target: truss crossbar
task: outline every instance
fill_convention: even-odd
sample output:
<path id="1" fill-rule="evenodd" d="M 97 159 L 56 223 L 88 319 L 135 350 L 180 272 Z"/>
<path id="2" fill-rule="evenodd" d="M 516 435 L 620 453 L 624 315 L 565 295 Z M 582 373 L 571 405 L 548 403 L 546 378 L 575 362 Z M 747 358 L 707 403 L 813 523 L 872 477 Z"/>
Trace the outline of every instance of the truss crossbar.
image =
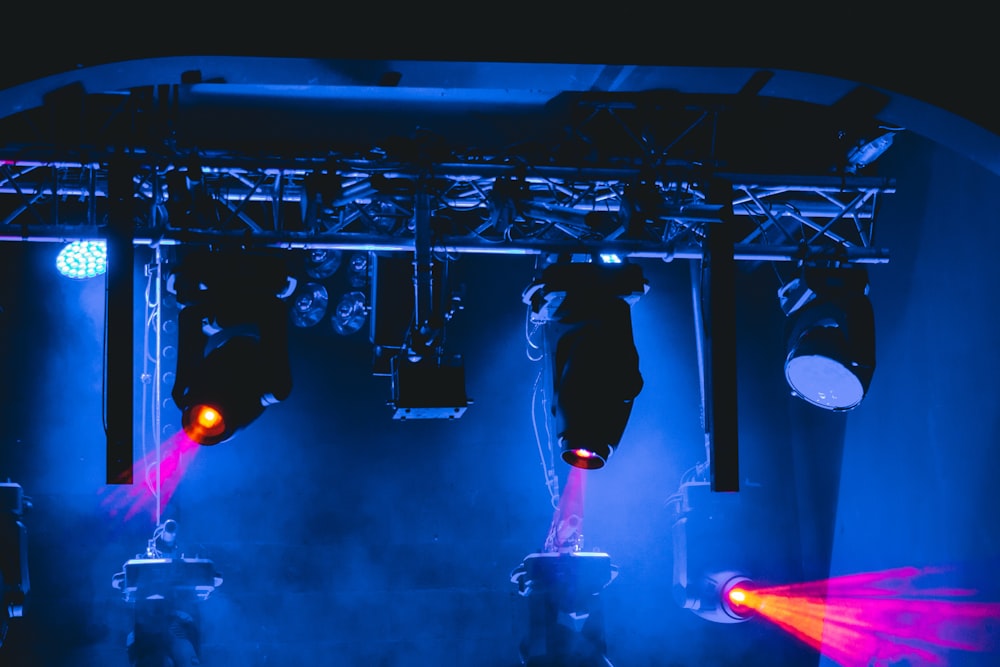
<path id="1" fill-rule="evenodd" d="M 706 202 L 707 174 L 697 169 L 674 169 L 652 174 L 629 169 L 593 169 L 465 163 L 416 165 L 352 164 L 255 169 L 227 164 L 200 167 L 196 173 L 173 165 L 145 165 L 134 179 L 136 244 L 208 244 L 229 240 L 272 247 L 414 250 L 414 204 L 417 194 L 429 194 L 433 246 L 464 253 L 615 252 L 623 255 L 674 258 L 700 258 L 707 225 L 720 223 L 719 207 Z M 880 195 L 895 193 L 894 182 L 883 178 L 714 173 L 709 176 L 732 183 L 733 224 L 737 225 L 737 259 L 802 261 L 815 257 L 850 262 L 884 262 L 889 253 L 873 246 Z M 58 241 L 104 237 L 107 213 L 108 173 L 107 164 L 8 160 L 0 165 L 0 241 Z"/>

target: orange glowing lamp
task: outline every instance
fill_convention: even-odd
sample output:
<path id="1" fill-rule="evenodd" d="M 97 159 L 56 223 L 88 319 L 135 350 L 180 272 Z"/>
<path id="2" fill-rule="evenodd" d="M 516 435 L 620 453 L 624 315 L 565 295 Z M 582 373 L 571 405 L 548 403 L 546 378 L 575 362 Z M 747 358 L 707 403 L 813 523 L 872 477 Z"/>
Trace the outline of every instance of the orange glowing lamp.
<path id="1" fill-rule="evenodd" d="M 605 461 L 598 453 L 591 449 L 580 447 L 566 450 L 563 454 L 563 459 L 573 467 L 590 470 L 603 467 Z"/>
<path id="2" fill-rule="evenodd" d="M 756 587 L 752 585 L 751 581 L 744 577 L 739 577 L 728 586 L 723 588 L 723 607 L 727 614 L 738 620 L 746 620 L 760 607 L 760 600 L 756 592 Z"/>
<path id="3" fill-rule="evenodd" d="M 184 432 L 195 442 L 205 445 L 213 445 L 221 441 L 220 436 L 226 433 L 226 422 L 221 412 L 213 406 L 204 404 L 196 404 L 185 412 L 182 418 Z"/>

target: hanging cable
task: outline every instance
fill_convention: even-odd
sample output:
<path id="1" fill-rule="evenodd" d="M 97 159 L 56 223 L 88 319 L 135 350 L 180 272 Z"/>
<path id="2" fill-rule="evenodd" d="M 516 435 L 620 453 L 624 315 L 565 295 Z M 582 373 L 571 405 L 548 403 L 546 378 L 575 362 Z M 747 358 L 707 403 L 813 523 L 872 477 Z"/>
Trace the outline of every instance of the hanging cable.
<path id="1" fill-rule="evenodd" d="M 703 279 L 703 270 L 700 262 L 690 262 L 695 333 L 696 353 L 698 364 L 700 399 L 700 422 L 704 433 L 705 461 L 694 466 L 695 475 L 699 477 L 708 470 L 711 462 L 711 454 L 710 439 L 706 419 L 706 394 L 704 358 L 704 340 L 701 283 Z"/>
<path id="2" fill-rule="evenodd" d="M 155 525 L 159 526 L 161 515 L 161 458 L 159 424 L 160 420 L 161 348 L 161 331 L 162 325 L 160 268 L 161 264 L 160 247 L 156 246 L 154 263 L 147 266 L 146 273 L 147 280 L 144 294 L 145 308 L 143 342 L 142 396 L 140 417 L 142 426 L 140 440 L 142 459 L 145 463 L 143 480 L 153 496 L 155 507 Z M 153 329 L 153 342 L 154 350 L 151 354 L 150 333 Z M 148 456 L 151 445 L 153 449 L 153 457 Z"/>
<path id="3" fill-rule="evenodd" d="M 546 488 L 549 494 L 552 507 L 558 511 L 560 493 L 559 482 L 555 467 L 555 452 L 549 416 L 548 399 L 544 389 L 546 368 L 543 364 L 537 375 L 532 389 L 531 408 L 531 422 L 543 472 Z M 544 360 L 544 338 L 545 332 L 544 323 L 531 321 L 531 306 L 526 309 L 525 324 L 526 354 L 530 361 L 537 362 Z M 544 434 L 544 444 L 538 421 L 539 407 L 543 416 Z M 540 330 L 543 340 L 540 344 L 534 340 Z"/>

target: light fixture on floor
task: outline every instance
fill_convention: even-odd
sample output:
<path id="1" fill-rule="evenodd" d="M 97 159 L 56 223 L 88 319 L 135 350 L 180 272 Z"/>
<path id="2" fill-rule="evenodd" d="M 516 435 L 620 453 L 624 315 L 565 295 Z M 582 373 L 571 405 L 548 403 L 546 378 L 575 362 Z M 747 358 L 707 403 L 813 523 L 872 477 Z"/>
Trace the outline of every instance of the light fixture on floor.
<path id="1" fill-rule="evenodd" d="M 618 577 L 618 570 L 607 553 L 580 551 L 562 552 L 555 551 L 528 554 L 511 574 L 511 582 L 516 585 L 520 596 L 527 598 L 529 607 L 528 629 L 520 644 L 519 651 L 522 665 L 542 667 L 548 665 L 572 665 L 582 667 L 611 667 L 605 635 L 605 615 L 601 593 Z"/>
<path id="2" fill-rule="evenodd" d="M 554 419 L 562 459 L 572 466 L 588 469 L 602 468 L 618 446 L 631 413 L 633 401 L 644 386 L 631 324 L 631 305 L 649 289 L 638 265 L 629 263 L 573 262 L 557 261 L 544 268 L 539 279 L 533 282 L 522 294 L 523 301 L 531 307 L 531 319 L 545 325 L 546 355 L 551 368 L 552 391 L 551 415 Z"/>
<path id="3" fill-rule="evenodd" d="M 875 369 L 875 338 L 873 309 L 869 298 L 867 272 L 861 268 L 830 268 L 806 267 L 802 276 L 789 282 L 778 292 L 782 307 L 788 317 L 786 324 L 786 342 L 785 377 L 794 395 L 818 407 L 833 411 L 848 411 L 860 405 L 868 391 Z"/>
<path id="4" fill-rule="evenodd" d="M 156 527 L 145 551 L 126 561 L 122 570 L 112 576 L 112 587 L 121 592 L 124 601 L 132 608 L 133 626 L 126 639 L 127 654 L 130 665 L 201 665 L 201 639 L 200 606 L 223 581 L 211 559 L 186 557 L 176 542 L 177 522 L 170 518 Z"/>

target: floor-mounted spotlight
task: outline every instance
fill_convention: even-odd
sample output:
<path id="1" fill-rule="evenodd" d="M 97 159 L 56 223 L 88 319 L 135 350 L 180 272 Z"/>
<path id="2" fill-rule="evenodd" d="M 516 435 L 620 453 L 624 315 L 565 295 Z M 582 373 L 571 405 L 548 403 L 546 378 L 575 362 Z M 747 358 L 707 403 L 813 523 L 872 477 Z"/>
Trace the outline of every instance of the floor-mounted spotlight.
<path id="1" fill-rule="evenodd" d="M 519 595 L 528 599 L 529 607 L 528 629 L 519 647 L 521 663 L 527 667 L 573 666 L 578 667 L 613 667 L 607 656 L 604 622 L 604 612 L 601 594 L 617 577 L 618 570 L 607 553 L 575 551 L 566 553 L 544 552 L 529 554 L 511 574 L 511 583 L 516 584 Z"/>
<path id="2" fill-rule="evenodd" d="M 103 240 L 84 240 L 71 242 L 62 248 L 58 254 L 56 260 L 57 269 L 62 275 L 74 279 L 84 279 L 98 276 L 104 274 L 107 269 L 107 243 Z"/>
<path id="3" fill-rule="evenodd" d="M 172 518 L 156 527 L 145 551 L 125 563 L 122 570 L 112 576 L 112 585 L 130 606 L 133 614 L 133 627 L 128 635 L 126 644 L 129 664 L 138 667 L 149 665 L 201 665 L 201 639 L 200 606 L 223 581 L 212 560 L 186 557 L 178 547 L 176 540 L 177 524 Z"/>
<path id="4" fill-rule="evenodd" d="M 846 411 L 857 407 L 867 394 L 875 369 L 875 338 L 873 309 L 869 299 L 867 272 L 862 268 L 828 268 L 806 267 L 802 276 L 791 281 L 779 290 L 781 305 L 788 318 L 786 324 L 786 342 L 785 377 L 794 394 L 813 405 L 832 411 Z"/>
<path id="5" fill-rule="evenodd" d="M 540 278 L 527 287 L 522 298 L 531 308 L 531 319 L 545 325 L 545 354 L 551 369 L 553 396 L 551 411 L 563 460 L 576 468 L 594 469 L 603 467 L 618 445 L 628 421 L 634 400 L 644 386 L 631 324 L 631 305 L 649 289 L 638 265 L 627 263 L 557 262 L 545 267 Z"/>
<path id="6" fill-rule="evenodd" d="M 168 289 L 176 294 L 179 306 L 177 367 L 172 397 L 182 412 L 182 425 L 188 437 L 202 445 L 213 445 L 228 440 L 260 416 L 266 407 L 286 399 L 292 389 L 287 345 L 288 309 L 284 300 L 294 291 L 295 281 L 289 277 L 283 262 L 272 256 L 211 252 L 195 253 L 183 259 L 168 283 Z"/>

